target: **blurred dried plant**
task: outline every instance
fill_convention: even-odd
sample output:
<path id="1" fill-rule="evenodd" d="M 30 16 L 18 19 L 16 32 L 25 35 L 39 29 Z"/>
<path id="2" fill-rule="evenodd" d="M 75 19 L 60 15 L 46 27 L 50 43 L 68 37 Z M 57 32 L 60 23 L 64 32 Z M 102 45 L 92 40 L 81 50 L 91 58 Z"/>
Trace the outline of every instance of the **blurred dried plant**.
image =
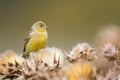
<path id="1" fill-rule="evenodd" d="M 70 64 L 63 68 L 59 73 L 60 77 L 61 75 L 62 80 L 95 80 L 96 70 L 94 66 L 89 63 L 85 62 L 81 63 L 77 62 L 77 63 Z"/>
<path id="2" fill-rule="evenodd" d="M 101 46 L 105 46 L 103 45 L 108 42 L 117 47 L 120 47 L 120 38 L 119 33 L 120 35 L 120 30 L 118 26 L 114 25 L 109 25 L 104 27 L 107 27 L 100 31 L 100 32 L 97 37 L 97 42 L 98 46 L 103 47 Z"/>
<path id="3" fill-rule="evenodd" d="M 99 44 L 99 47 L 101 50 L 100 54 L 101 52 L 103 56 L 105 56 L 106 59 L 110 61 L 114 61 L 115 65 L 116 68 L 120 68 L 119 65 L 120 67 L 120 38 L 119 33 L 120 35 L 120 29 L 115 25 L 109 25 L 109 27 L 102 31 L 100 33 L 98 37 L 98 40 L 97 44 Z"/>

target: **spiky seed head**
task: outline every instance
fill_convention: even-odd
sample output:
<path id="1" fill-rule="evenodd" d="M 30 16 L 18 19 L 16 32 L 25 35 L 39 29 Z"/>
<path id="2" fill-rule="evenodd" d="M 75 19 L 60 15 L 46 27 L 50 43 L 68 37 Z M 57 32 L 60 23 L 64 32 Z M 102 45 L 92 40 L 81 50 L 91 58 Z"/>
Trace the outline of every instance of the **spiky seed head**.
<path id="1" fill-rule="evenodd" d="M 22 75 L 23 77 L 21 78 L 27 80 L 32 79 L 33 80 L 38 79 L 36 80 L 40 79 L 41 80 L 41 79 L 50 80 L 57 80 L 52 78 L 57 78 L 56 74 L 58 73 L 55 71 L 54 72 L 52 68 L 52 71 L 50 67 L 49 69 L 49 67 L 46 62 L 45 64 L 40 58 L 34 57 L 30 57 L 32 58 L 27 59 L 23 62 L 22 69 Z"/>
<path id="2" fill-rule="evenodd" d="M 119 33 L 120 35 L 120 28 L 119 30 L 118 26 L 114 25 L 109 25 L 104 27 L 107 27 L 99 32 L 101 33 L 98 34 L 97 41 L 98 46 L 100 47 L 105 46 L 103 45 L 107 42 L 110 42 L 111 43 L 117 47 L 120 47 L 120 38 Z"/>
<path id="3" fill-rule="evenodd" d="M 63 66 L 64 62 L 64 58 L 63 53 L 61 50 L 54 47 L 50 48 L 40 49 L 39 51 L 31 53 L 30 56 L 30 57 L 39 58 L 50 67 L 52 67 L 56 65 L 59 66 L 59 67 Z M 59 64 L 60 65 L 58 65 L 58 64 Z"/>
<path id="4" fill-rule="evenodd" d="M 79 59 L 84 60 L 92 60 L 98 57 L 96 55 L 95 49 L 91 47 L 88 43 L 80 43 L 78 44 L 74 47 L 73 48 L 68 56 L 70 56 L 68 57 L 74 60 L 81 60 Z"/>
<path id="5" fill-rule="evenodd" d="M 43 66 L 45 65 L 41 66 L 42 64 L 42 63 L 41 59 L 35 58 L 30 58 L 28 59 L 27 59 L 23 62 L 22 67 L 22 75 L 25 77 L 29 77 L 34 75 L 36 71 L 40 71 L 41 67 L 43 70 Z M 40 68 L 39 69 L 39 67 L 40 67 Z"/>
<path id="6" fill-rule="evenodd" d="M 114 60 L 118 57 L 119 51 L 116 46 L 109 42 L 107 42 L 107 44 L 106 42 L 102 48 L 102 52 L 105 57 L 109 60 L 112 61 L 110 60 Z"/>
<path id="7" fill-rule="evenodd" d="M 13 79 L 19 77 L 21 74 L 21 66 L 24 60 L 20 55 L 16 53 L 11 50 L 8 50 L 4 52 L 0 55 L 0 74 L 6 75 L 2 78 L 5 79 Z"/>
<path id="8" fill-rule="evenodd" d="M 59 71 L 63 64 L 63 58 L 64 60 L 62 53 L 62 51 L 56 48 L 52 47 L 53 48 L 48 48 L 42 49 L 37 52 L 34 52 L 30 53 L 30 57 L 23 62 L 22 68 L 22 72 L 23 78 L 28 79 L 39 79 L 43 78 L 48 80 L 49 78 L 50 80 L 51 76 L 55 78 L 57 76 L 55 76 L 58 71 Z M 53 80 L 52 78 L 51 80 Z"/>
<path id="9" fill-rule="evenodd" d="M 2 53 L 1 52 L 0 59 L 0 69 L 3 75 L 4 74 L 11 74 L 8 68 L 12 66 L 13 66 L 17 68 L 18 66 L 19 64 L 19 66 L 23 63 L 24 59 L 18 54 L 12 51 L 12 50 L 8 50 L 6 51 Z"/>

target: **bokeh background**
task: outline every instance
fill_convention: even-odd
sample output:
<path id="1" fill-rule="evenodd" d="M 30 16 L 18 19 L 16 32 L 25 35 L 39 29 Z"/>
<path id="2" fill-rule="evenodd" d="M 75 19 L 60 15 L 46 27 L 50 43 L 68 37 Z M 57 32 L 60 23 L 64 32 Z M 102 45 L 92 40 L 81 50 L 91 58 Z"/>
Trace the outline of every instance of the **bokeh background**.
<path id="1" fill-rule="evenodd" d="M 24 44 L 24 39 L 26 35 L 26 34 L 30 29 L 33 23 L 39 20 L 41 20 L 45 22 L 47 24 L 48 28 L 47 30 L 49 35 L 48 42 L 47 46 L 51 47 L 54 46 L 62 49 L 69 50 L 73 47 L 72 46 L 80 42 L 88 42 L 92 45 L 94 45 L 96 35 L 101 27 L 106 25 L 113 24 L 120 25 L 120 0 L 0 0 L 0 52 L 2 52 L 8 49 L 12 49 L 15 51 L 17 51 L 22 52 L 22 51 Z"/>

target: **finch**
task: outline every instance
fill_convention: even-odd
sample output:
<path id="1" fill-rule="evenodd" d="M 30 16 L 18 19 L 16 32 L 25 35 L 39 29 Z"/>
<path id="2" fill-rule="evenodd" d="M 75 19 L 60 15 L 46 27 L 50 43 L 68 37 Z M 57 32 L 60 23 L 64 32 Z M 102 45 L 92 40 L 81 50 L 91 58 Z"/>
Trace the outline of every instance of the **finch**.
<path id="1" fill-rule="evenodd" d="M 30 53 L 30 52 L 34 52 L 39 50 L 40 49 L 45 47 L 47 42 L 48 35 L 46 29 L 47 28 L 46 24 L 42 21 L 38 21 L 36 22 L 32 25 L 31 30 L 29 33 L 29 35 L 28 33 L 25 39 L 25 42 L 23 51 L 23 55 L 21 56 L 25 57 L 28 57 Z"/>

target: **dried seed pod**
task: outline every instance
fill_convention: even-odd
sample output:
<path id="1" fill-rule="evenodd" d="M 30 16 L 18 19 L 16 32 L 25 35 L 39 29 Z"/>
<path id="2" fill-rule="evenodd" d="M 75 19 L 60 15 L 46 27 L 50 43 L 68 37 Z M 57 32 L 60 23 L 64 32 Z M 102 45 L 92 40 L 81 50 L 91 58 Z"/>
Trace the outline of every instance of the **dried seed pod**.
<path id="1" fill-rule="evenodd" d="M 106 27 L 106 28 L 100 31 L 100 32 L 97 38 L 97 43 L 99 47 L 105 46 L 103 45 L 107 42 L 108 42 L 117 47 L 120 47 L 120 38 L 119 33 L 120 35 L 120 28 L 119 30 L 118 26 L 114 25 L 109 25 L 104 27 Z"/>
<path id="2" fill-rule="evenodd" d="M 119 52 L 118 48 L 111 43 L 107 42 L 107 44 L 106 42 L 102 48 L 101 47 L 103 55 L 110 61 L 111 61 L 115 60 L 118 56 Z"/>
<path id="3" fill-rule="evenodd" d="M 35 52 L 31 53 L 29 58 L 24 61 L 22 67 L 22 75 L 20 76 L 23 76 L 18 78 L 20 79 L 27 80 L 31 79 L 33 80 L 38 79 L 42 80 L 40 79 L 51 80 L 56 80 L 57 76 L 56 75 L 57 73 L 63 65 L 64 62 L 63 61 L 64 59 L 62 51 L 56 48 L 44 48 L 46 49 L 42 49 L 37 52 Z"/>
<path id="4" fill-rule="evenodd" d="M 42 49 L 37 52 L 31 53 L 30 55 L 31 59 L 32 57 L 35 58 L 39 58 L 50 67 L 54 67 L 56 64 L 56 67 L 62 67 L 64 63 L 64 59 L 63 52 L 59 49 L 52 47 L 53 48 L 48 48 Z"/>
<path id="5" fill-rule="evenodd" d="M 103 57 L 104 56 L 108 61 L 113 61 L 115 65 L 114 66 L 114 67 L 116 70 L 119 66 L 119 70 L 120 69 L 119 65 L 120 67 L 120 38 L 119 33 L 120 35 L 120 30 L 118 26 L 114 25 L 109 25 L 105 27 L 108 27 L 106 28 L 99 33 L 97 40 L 97 42 L 98 46 L 101 50 L 100 54 L 101 52 Z"/>
<path id="6" fill-rule="evenodd" d="M 25 79 L 33 77 L 37 72 L 38 71 L 40 71 L 42 69 L 43 70 L 45 66 L 43 62 L 42 61 L 42 60 L 35 58 L 28 58 L 30 59 L 26 59 L 23 63 L 22 68 L 22 75 Z"/>
<path id="7" fill-rule="evenodd" d="M 11 79 L 15 78 L 19 76 L 20 76 L 21 72 L 20 68 L 21 70 L 21 66 L 24 60 L 21 56 L 14 52 L 10 50 L 9 50 L 7 51 L 6 51 L 0 55 L 0 74 L 4 75 L 6 76 L 2 79 L 7 79 L 5 78 Z"/>
<path id="8" fill-rule="evenodd" d="M 43 79 L 46 80 L 57 80 L 53 78 L 57 78 L 56 75 L 57 71 L 56 73 L 56 70 L 53 69 L 56 69 L 56 65 L 55 68 L 52 68 L 48 66 L 48 64 L 41 60 L 39 56 L 39 58 L 37 57 L 32 57 L 28 59 L 27 59 L 23 62 L 22 69 L 22 75 L 20 76 L 23 76 L 18 78 L 20 79 L 24 80 L 23 79 L 27 80 L 31 79 L 29 80 L 36 80 L 34 79 L 39 80 Z"/>
<path id="9" fill-rule="evenodd" d="M 70 54 L 67 55 L 68 59 L 71 61 L 80 61 L 78 60 L 83 61 L 89 61 L 93 60 L 97 58 L 95 49 L 91 47 L 88 43 L 82 43 L 80 44 L 81 43 L 78 44 L 74 47 L 73 48 L 70 53 Z"/>

